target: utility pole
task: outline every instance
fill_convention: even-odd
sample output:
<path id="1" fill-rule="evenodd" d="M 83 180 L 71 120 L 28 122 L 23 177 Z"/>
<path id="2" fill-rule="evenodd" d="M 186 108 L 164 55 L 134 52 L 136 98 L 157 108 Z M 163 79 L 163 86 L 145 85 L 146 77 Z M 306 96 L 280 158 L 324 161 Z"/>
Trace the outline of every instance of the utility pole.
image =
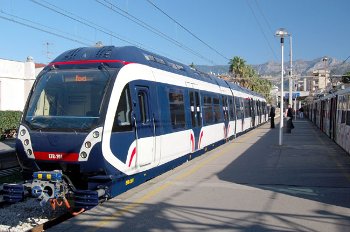
<path id="1" fill-rule="evenodd" d="M 45 46 L 45 53 L 44 51 L 48 64 L 52 58 L 51 55 L 54 53 L 50 52 L 49 47 L 49 46 L 54 44 L 47 42 L 46 41 L 43 45 Z"/>

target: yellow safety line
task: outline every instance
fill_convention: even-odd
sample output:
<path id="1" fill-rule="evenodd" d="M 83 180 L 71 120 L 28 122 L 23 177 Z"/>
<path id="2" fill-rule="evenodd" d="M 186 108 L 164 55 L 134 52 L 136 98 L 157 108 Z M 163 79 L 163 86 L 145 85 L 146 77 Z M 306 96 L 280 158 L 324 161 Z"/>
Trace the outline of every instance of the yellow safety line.
<path id="1" fill-rule="evenodd" d="M 92 232 L 96 231 L 100 228 L 104 226 L 111 221 L 116 219 L 117 217 L 121 216 L 125 213 L 129 212 L 153 197 L 162 191 L 168 188 L 174 184 L 174 182 L 169 181 L 163 184 L 156 188 L 150 191 L 146 194 L 138 199 L 133 203 L 123 207 L 116 212 L 109 216 L 104 216 L 102 220 L 97 224 L 95 228 L 91 228 L 86 231 Z M 220 151 L 202 160 L 198 163 L 195 163 L 193 167 L 189 170 L 175 178 L 175 181 L 179 181 L 195 173 L 207 164 L 217 159 L 226 153 L 227 150 L 232 149 L 232 146 L 240 145 L 254 135 L 260 131 L 253 130 L 241 137 L 238 137 L 237 140 L 240 140 L 240 144 L 235 143 L 235 139 L 231 144 L 227 143 L 226 145 L 230 145 L 231 146 L 226 146 Z"/>

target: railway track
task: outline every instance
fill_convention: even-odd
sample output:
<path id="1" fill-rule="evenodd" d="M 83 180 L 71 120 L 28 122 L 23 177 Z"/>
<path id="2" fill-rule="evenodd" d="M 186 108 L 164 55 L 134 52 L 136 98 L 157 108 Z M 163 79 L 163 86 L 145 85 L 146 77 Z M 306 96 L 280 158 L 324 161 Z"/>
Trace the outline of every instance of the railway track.
<path id="1" fill-rule="evenodd" d="M 0 215 L 2 215 L 0 218 L 0 231 L 6 231 L 10 232 L 15 231 L 27 231 L 36 232 L 43 231 L 73 217 L 74 216 L 65 209 L 66 208 L 61 208 L 55 211 L 52 211 L 49 205 L 42 208 L 40 206 L 36 199 L 32 198 L 27 198 L 25 201 L 14 204 L 9 204 L 0 199 Z"/>

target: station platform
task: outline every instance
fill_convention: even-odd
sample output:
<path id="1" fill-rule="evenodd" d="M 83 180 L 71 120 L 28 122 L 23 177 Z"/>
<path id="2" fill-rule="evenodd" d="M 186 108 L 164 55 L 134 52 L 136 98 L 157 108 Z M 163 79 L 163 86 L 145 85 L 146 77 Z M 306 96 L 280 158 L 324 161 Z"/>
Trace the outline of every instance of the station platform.
<path id="1" fill-rule="evenodd" d="M 275 130 L 267 123 L 205 154 L 106 202 L 80 215 L 51 228 L 47 231 L 146 231 L 288 231 L 348 231 L 350 227 L 350 156 L 312 124 L 307 119 L 294 121 L 295 128 L 291 134 L 283 134 L 283 146 L 278 146 L 279 126 L 277 121 Z"/>
<path id="2" fill-rule="evenodd" d="M 10 168 L 15 167 L 19 165 L 18 162 L 16 155 L 15 148 L 15 139 L 8 139 L 10 140 L 0 141 L 0 170 Z"/>

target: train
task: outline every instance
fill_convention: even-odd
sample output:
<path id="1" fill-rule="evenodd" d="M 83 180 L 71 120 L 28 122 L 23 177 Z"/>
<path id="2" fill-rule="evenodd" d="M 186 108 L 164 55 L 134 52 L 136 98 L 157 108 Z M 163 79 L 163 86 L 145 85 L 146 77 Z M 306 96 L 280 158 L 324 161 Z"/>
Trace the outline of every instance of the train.
<path id="1" fill-rule="evenodd" d="M 188 66 L 148 51 L 132 46 L 121 47 L 104 46 L 102 47 L 82 47 L 64 52 L 46 66 L 38 76 L 29 95 L 19 127 L 16 142 L 16 153 L 26 182 L 22 184 L 4 184 L 5 198 L 8 202 L 17 202 L 23 199 L 24 192 L 29 192 L 31 196 L 39 199 L 42 205 L 49 203 L 54 207 L 64 202 L 67 208 L 82 209 L 86 210 L 95 206 L 103 199 L 109 199 L 233 139 L 237 136 L 268 121 L 268 107 L 265 97 L 240 86 L 196 70 Z"/>
<path id="2" fill-rule="evenodd" d="M 350 155 L 350 92 L 350 87 L 332 91 L 327 94 L 305 105 L 304 112 L 306 116 L 310 120 L 323 132 L 331 139 L 341 147 Z"/>

